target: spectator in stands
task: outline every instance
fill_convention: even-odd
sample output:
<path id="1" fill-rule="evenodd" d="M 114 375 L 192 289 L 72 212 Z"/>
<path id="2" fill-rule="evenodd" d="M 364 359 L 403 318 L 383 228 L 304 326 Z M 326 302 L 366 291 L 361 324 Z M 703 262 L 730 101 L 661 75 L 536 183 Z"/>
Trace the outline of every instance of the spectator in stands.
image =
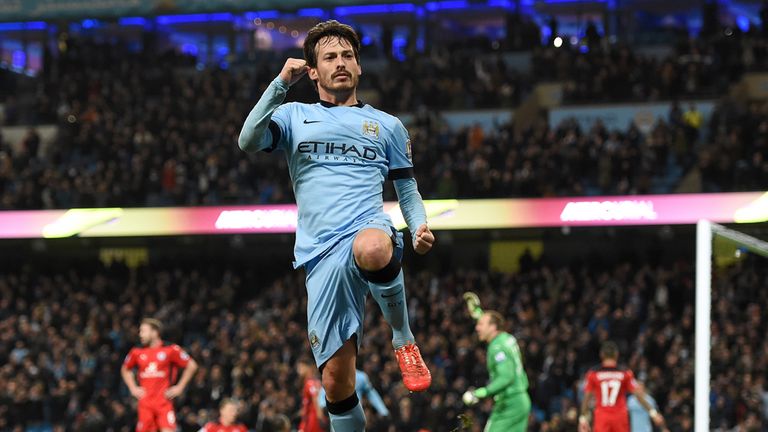
<path id="1" fill-rule="evenodd" d="M 177 407 L 182 430 L 196 430 L 216 417 L 215 408 L 226 394 L 243 401 L 242 421 L 256 431 L 276 430 L 282 415 L 289 415 L 296 427 L 300 390 L 293 365 L 292 347 L 301 344 L 304 294 L 299 276 L 291 274 L 268 284 L 250 268 L 235 268 L 212 262 L 205 272 L 183 267 L 140 268 L 130 273 L 117 267 L 61 271 L 31 266 L 0 273 L 0 421 L 0 431 L 32 424 L 119 431 L 132 429 L 131 397 L 119 381 L 118 368 L 128 348 L 135 342 L 134 322 L 148 313 L 168 321 L 168 340 L 182 342 L 192 329 L 198 335 L 189 345 L 190 355 L 200 360 L 201 369 Z M 411 308 L 425 325 L 418 337 L 425 342 L 423 352 L 434 374 L 433 394 L 407 396 L 395 368 L 389 368 L 387 327 L 376 313 L 365 314 L 370 332 L 359 356 L 391 412 L 392 421 L 380 418 L 370 426 L 372 431 L 390 431 L 392 424 L 436 431 L 458 426 L 457 415 L 466 413 L 459 396 L 467 386 L 485 382 L 483 354 L 466 328 L 472 324 L 463 312 L 462 292 L 470 286 L 488 303 L 510 316 L 524 356 L 534 404 L 532 430 L 563 430 L 574 427 L 580 375 L 594 362 L 598 344 L 607 338 L 616 339 L 626 348 L 626 361 L 653 394 L 671 430 L 690 430 L 693 398 L 693 304 L 692 266 L 675 259 L 657 267 L 638 260 L 603 268 L 592 265 L 556 267 L 534 260 L 524 272 L 510 275 L 458 270 L 445 274 L 419 273 L 408 281 L 415 288 Z M 765 373 L 768 369 L 768 351 L 762 349 L 768 296 L 761 294 L 759 281 L 768 277 L 765 264 L 748 260 L 716 273 L 713 294 L 712 392 L 716 415 L 712 424 L 729 427 L 766 424 Z M 593 334 L 588 329 L 596 309 L 601 311 Z M 487 413 L 482 408 L 473 413 L 482 424 Z"/>
<path id="2" fill-rule="evenodd" d="M 721 83 L 710 80 L 731 64 L 717 60 L 732 52 L 748 52 L 748 66 L 736 58 L 738 70 L 768 68 L 766 40 L 751 37 L 685 41 L 670 58 L 658 59 L 641 55 L 622 45 L 591 49 L 585 54 L 575 49 L 534 48 L 532 76 L 525 77 L 506 64 L 501 57 L 477 57 L 475 51 L 437 45 L 426 55 L 388 63 L 381 73 L 372 73 L 368 90 L 381 108 L 397 111 L 413 111 L 422 106 L 410 128 L 424 196 L 433 198 L 526 196 L 674 192 L 687 170 L 699 166 L 704 191 L 746 190 L 764 187 L 766 173 L 764 131 L 765 106 L 719 123 L 714 133 L 703 134 L 699 111 L 680 112 L 647 137 L 632 128 L 609 132 L 599 125 L 584 131 L 571 124 L 516 130 L 509 125 L 452 129 L 434 114 L 434 109 L 518 106 L 535 80 L 556 79 L 565 82 L 566 100 L 645 100 L 721 94 L 728 86 L 730 78 Z M 268 56 L 254 67 L 227 70 L 207 69 L 190 73 L 178 69 L 194 64 L 194 59 L 179 54 L 148 51 L 137 54 L 120 44 L 100 44 L 86 38 L 69 38 L 55 61 L 57 74 L 41 74 L 38 93 L 48 95 L 35 110 L 58 120 L 59 134 L 47 146 L 32 131 L 19 143 L 0 142 L 0 209 L 277 203 L 293 201 L 283 161 L 255 156 L 247 161 L 229 151 L 243 116 L 272 75 Z M 711 159 L 732 135 L 744 144 L 727 158 Z M 315 100 L 313 88 L 296 88 L 298 99 Z M 11 114 L 19 109 L 12 95 L 4 104 Z M 707 135 L 707 144 L 699 149 L 697 139 Z M 563 177 L 550 175 L 566 167 Z"/>

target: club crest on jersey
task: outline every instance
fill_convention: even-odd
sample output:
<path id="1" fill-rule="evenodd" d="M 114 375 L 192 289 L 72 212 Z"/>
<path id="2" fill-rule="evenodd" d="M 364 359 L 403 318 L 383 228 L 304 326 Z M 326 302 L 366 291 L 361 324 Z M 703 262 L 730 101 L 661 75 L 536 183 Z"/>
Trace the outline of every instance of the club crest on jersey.
<path id="1" fill-rule="evenodd" d="M 379 139 L 380 128 L 379 123 L 374 121 L 367 121 L 367 120 L 363 122 L 362 133 L 363 131 L 363 135 L 368 136 L 375 139 Z"/>
<path id="2" fill-rule="evenodd" d="M 313 350 L 317 350 L 320 346 L 320 340 L 314 330 L 310 332 L 309 337 L 310 345 Z"/>
<path id="3" fill-rule="evenodd" d="M 164 361 L 166 358 L 166 353 L 164 352 L 158 352 L 157 355 L 157 359 L 160 361 Z"/>

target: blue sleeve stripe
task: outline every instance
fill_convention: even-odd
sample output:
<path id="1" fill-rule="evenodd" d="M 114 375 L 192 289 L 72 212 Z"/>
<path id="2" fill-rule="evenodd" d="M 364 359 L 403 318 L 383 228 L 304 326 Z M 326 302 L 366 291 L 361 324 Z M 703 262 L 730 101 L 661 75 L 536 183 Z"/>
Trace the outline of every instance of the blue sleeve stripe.
<path id="1" fill-rule="evenodd" d="M 274 120 L 270 120 L 268 127 L 270 132 L 272 136 L 272 141 L 270 147 L 264 149 L 265 152 L 270 153 L 276 149 L 281 138 L 281 132 L 280 128 Z"/>
<path id="2" fill-rule="evenodd" d="M 403 168 L 393 169 L 389 171 L 388 178 L 390 180 L 394 180 L 405 179 L 414 177 L 414 171 L 412 167 Z"/>

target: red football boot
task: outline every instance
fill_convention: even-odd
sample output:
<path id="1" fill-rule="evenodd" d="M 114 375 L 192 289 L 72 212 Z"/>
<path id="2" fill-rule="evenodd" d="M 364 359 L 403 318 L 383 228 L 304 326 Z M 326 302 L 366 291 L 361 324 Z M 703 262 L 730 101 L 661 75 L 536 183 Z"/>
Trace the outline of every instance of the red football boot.
<path id="1" fill-rule="evenodd" d="M 424 362 L 421 356 L 418 347 L 412 343 L 403 346 L 395 350 L 395 354 L 400 368 L 404 384 L 409 391 L 414 392 L 420 392 L 425 390 L 431 385 L 431 374 Z"/>

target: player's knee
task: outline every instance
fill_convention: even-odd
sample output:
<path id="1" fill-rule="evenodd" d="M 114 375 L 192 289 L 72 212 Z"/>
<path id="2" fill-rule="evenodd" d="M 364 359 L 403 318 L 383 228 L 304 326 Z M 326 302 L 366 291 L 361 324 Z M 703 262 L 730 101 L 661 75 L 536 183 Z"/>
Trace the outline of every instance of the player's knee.
<path id="1" fill-rule="evenodd" d="M 325 368 L 322 375 L 322 384 L 326 392 L 326 397 L 329 401 L 334 402 L 343 400 L 349 397 L 355 391 L 354 386 L 354 374 L 343 373 L 337 369 L 333 369 Z"/>
<path id="2" fill-rule="evenodd" d="M 357 351 L 356 342 L 356 337 L 353 337 L 345 342 L 342 346 L 321 368 L 321 381 L 329 401 L 336 402 L 344 399 L 348 397 L 354 392 L 355 382 L 355 368 Z"/>
<path id="3" fill-rule="evenodd" d="M 383 231 L 375 229 L 367 229 L 360 232 L 356 237 L 353 244 L 353 251 L 356 264 L 363 270 L 368 271 L 375 271 L 384 268 L 391 261 L 393 254 L 393 246 L 391 238 L 386 235 Z"/>

